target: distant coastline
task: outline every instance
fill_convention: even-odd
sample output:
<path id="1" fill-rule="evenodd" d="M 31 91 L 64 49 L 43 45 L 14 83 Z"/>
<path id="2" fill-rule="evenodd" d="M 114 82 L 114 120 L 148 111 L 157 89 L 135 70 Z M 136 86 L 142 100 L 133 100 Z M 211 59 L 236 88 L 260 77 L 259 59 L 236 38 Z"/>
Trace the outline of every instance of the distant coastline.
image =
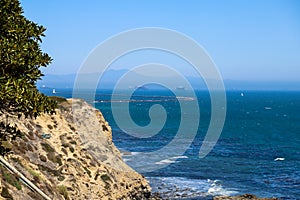
<path id="1" fill-rule="evenodd" d="M 256 90 L 265 91 L 300 91 L 300 80 L 283 81 L 281 80 L 236 80 L 224 79 L 225 90 L 251 90 L 258 91 Z M 68 89 L 72 89 L 74 85 L 74 81 L 76 80 L 76 74 L 63 74 L 61 75 L 47 74 L 43 79 L 37 82 L 38 88 L 43 89 L 51 89 L 55 88 Z M 110 89 L 114 88 L 115 84 L 121 76 L 127 72 L 127 70 L 110 70 L 102 76 L 98 86 L 99 89 Z M 200 77 L 196 77 L 188 76 L 187 79 L 195 90 L 207 90 L 205 83 Z M 86 74 L 86 81 L 88 84 L 91 79 L 90 77 L 97 80 L 100 76 L 100 74 Z M 173 81 L 173 89 L 184 87 L 176 84 L 176 77 Z M 124 86 L 124 90 L 134 86 L 129 82 L 127 86 Z M 157 86 L 153 89 L 160 89 Z M 173 78 L 169 78 L 171 83 Z M 143 76 L 138 78 L 143 79 Z"/>

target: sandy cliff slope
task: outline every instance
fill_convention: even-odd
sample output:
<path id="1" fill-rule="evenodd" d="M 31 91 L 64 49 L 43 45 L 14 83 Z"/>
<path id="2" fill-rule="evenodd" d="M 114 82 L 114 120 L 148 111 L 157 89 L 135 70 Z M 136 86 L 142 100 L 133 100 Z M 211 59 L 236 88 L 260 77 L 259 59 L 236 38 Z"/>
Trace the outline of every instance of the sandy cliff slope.
<path id="1" fill-rule="evenodd" d="M 123 162 L 119 151 L 112 142 L 112 135 L 110 127 L 103 117 L 101 113 L 83 100 L 75 99 L 61 100 L 55 115 L 48 115 L 44 114 L 35 119 L 19 119 L 14 116 L 9 116 L 9 121 L 18 126 L 23 131 L 24 135 L 11 144 L 13 153 L 5 157 L 6 160 L 30 180 L 52 199 L 143 199 L 147 199 L 150 194 L 150 188 L 147 181 Z M 17 199 L 42 199 L 39 195 L 32 191 L 17 179 L 20 179 L 1 165 L 1 184 L 0 189 L 2 197 Z M 5 119 L 3 113 L 0 118 Z"/>

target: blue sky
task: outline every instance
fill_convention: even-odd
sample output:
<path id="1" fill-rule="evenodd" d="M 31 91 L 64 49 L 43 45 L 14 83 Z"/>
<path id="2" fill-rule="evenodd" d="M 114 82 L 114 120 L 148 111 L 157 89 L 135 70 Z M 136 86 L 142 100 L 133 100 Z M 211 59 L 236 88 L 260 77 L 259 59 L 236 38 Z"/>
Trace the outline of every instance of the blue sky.
<path id="1" fill-rule="evenodd" d="M 205 48 L 218 67 L 224 79 L 247 80 L 287 80 L 296 81 L 300 80 L 300 1 L 276 0 L 220 1 L 202 1 L 198 0 L 190 1 L 167 0 L 161 1 L 157 0 L 139 1 L 107 1 L 89 0 L 85 1 L 71 0 L 62 1 L 56 0 L 47 1 L 33 0 L 21 0 L 25 16 L 47 28 L 46 36 L 43 40 L 42 47 L 53 59 L 52 65 L 42 71 L 47 74 L 62 74 L 75 73 L 89 53 L 100 43 L 111 36 L 130 29 L 146 27 L 159 27 L 171 29 L 184 33 L 192 38 Z M 129 67 L 130 61 L 118 63 L 124 67 Z"/>

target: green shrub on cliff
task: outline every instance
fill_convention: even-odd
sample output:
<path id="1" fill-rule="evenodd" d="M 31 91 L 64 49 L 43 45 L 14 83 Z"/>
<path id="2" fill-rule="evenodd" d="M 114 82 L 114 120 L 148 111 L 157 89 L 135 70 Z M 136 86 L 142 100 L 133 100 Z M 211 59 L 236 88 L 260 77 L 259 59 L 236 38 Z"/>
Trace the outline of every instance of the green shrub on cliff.
<path id="1" fill-rule="evenodd" d="M 67 187 L 63 185 L 59 185 L 58 184 L 57 189 L 59 193 L 59 194 L 63 195 L 65 199 L 69 199 L 68 194 Z"/>
<path id="2" fill-rule="evenodd" d="M 45 28 L 27 19 L 22 15 L 23 13 L 22 9 L 18 0 L 1 0 L 0 3 L 0 115 L 7 114 L 7 113 L 27 117 L 37 117 L 41 112 L 53 113 L 57 105 L 55 101 L 40 93 L 36 87 L 36 81 L 40 79 L 43 75 L 40 69 L 41 66 L 45 67 L 52 61 L 49 55 L 41 51 L 40 46 L 41 39 L 44 35 Z M 0 121 L 0 155 L 5 153 L 9 150 L 3 146 L 1 141 L 15 139 L 14 134 L 12 137 L 10 130 L 14 129 L 12 133 L 16 133 L 17 130 L 4 121 Z"/>

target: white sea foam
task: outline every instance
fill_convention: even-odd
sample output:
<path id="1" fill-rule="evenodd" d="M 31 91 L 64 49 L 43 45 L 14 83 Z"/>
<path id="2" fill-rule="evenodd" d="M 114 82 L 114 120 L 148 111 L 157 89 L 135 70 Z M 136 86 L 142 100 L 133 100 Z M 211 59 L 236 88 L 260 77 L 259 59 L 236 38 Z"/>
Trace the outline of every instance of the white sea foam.
<path id="1" fill-rule="evenodd" d="M 164 198 L 180 198 L 182 194 L 185 194 L 185 198 L 190 197 L 206 197 L 218 195 L 236 195 L 238 192 L 232 189 L 226 188 L 221 184 L 221 181 L 217 180 L 213 180 L 193 179 L 178 177 L 147 177 L 148 181 L 149 180 L 154 192 L 158 192 L 162 194 Z"/>
<path id="2" fill-rule="evenodd" d="M 274 161 L 284 161 L 285 159 L 286 158 L 279 157 L 277 158 L 275 158 Z"/>
<path id="3" fill-rule="evenodd" d="M 142 152 L 137 152 L 123 151 L 121 149 L 121 153 L 122 157 L 128 157 L 136 155 L 141 153 Z"/>
<path id="4" fill-rule="evenodd" d="M 169 164 L 179 162 L 175 160 L 180 159 L 185 159 L 189 157 L 185 156 L 173 156 L 175 157 L 171 157 L 167 159 L 164 159 L 160 161 L 155 163 L 156 164 L 160 165 L 163 164 Z"/>
<path id="5" fill-rule="evenodd" d="M 174 156 L 176 157 L 172 157 L 172 159 L 185 159 L 189 157 L 186 156 Z"/>
<path id="6" fill-rule="evenodd" d="M 228 196 L 238 193 L 235 191 L 233 191 L 229 189 L 224 188 L 219 180 L 212 180 L 208 179 L 208 183 L 210 183 L 210 186 L 208 190 L 207 191 L 208 194 L 211 195 L 215 196 L 216 195 L 221 195 Z"/>
<path id="7" fill-rule="evenodd" d="M 177 162 L 174 160 L 165 159 L 163 160 L 162 160 L 158 162 L 154 163 L 159 165 L 164 164 L 169 164 Z"/>
<path id="8" fill-rule="evenodd" d="M 136 155 L 142 153 L 140 152 L 131 152 L 132 155 Z"/>

